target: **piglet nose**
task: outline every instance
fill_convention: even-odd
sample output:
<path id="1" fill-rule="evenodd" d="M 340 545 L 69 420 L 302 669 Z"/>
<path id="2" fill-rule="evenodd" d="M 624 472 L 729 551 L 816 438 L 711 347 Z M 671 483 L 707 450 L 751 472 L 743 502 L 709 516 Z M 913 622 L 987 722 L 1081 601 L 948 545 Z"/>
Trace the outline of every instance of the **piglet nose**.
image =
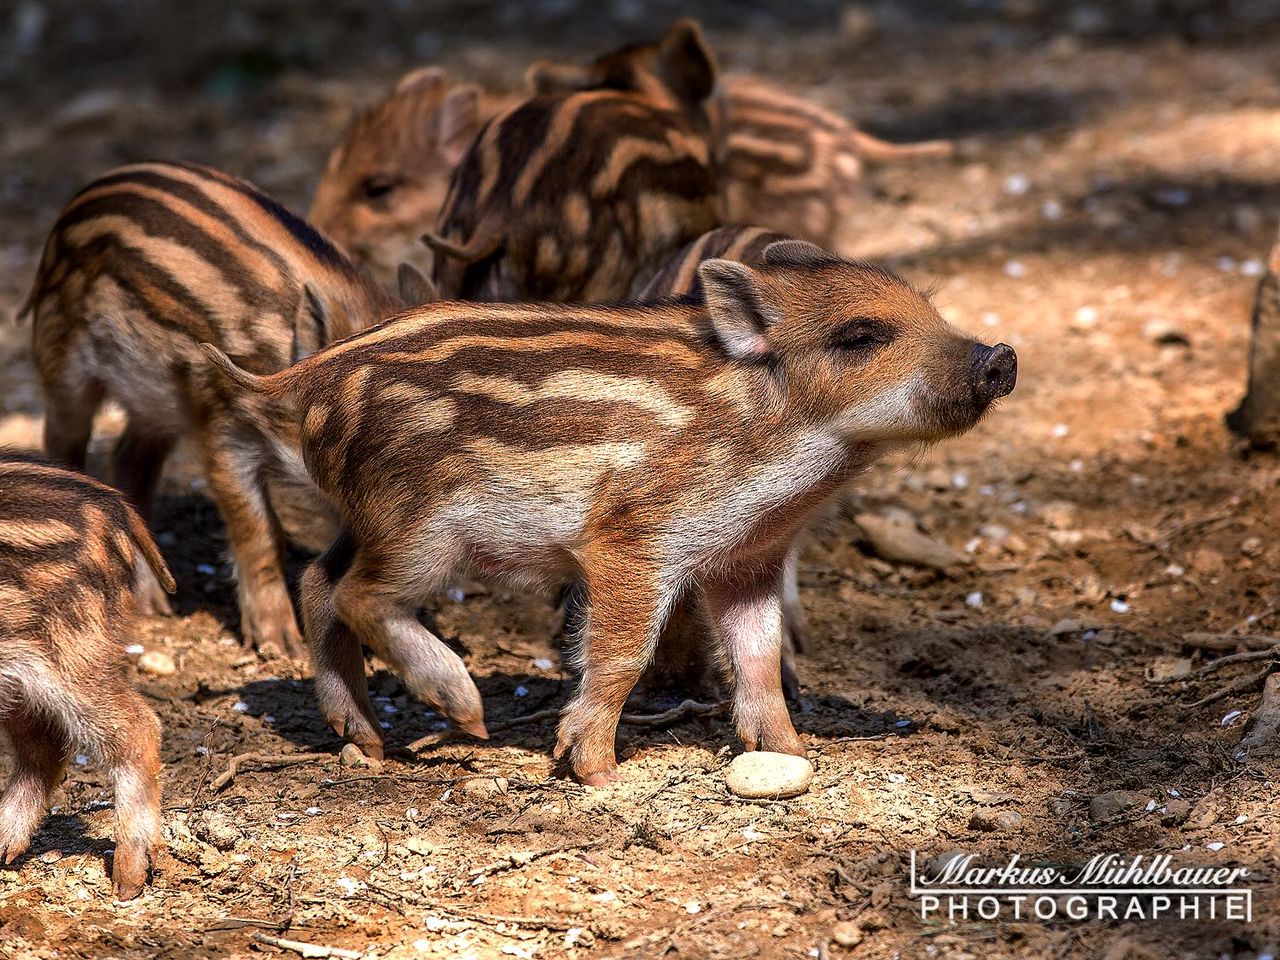
<path id="1" fill-rule="evenodd" d="M 1005 396 L 1013 391 L 1017 377 L 1017 359 L 1015 351 L 1009 345 L 999 344 L 993 347 L 977 344 L 973 348 L 973 388 L 976 396 L 980 401 L 988 403 Z"/>

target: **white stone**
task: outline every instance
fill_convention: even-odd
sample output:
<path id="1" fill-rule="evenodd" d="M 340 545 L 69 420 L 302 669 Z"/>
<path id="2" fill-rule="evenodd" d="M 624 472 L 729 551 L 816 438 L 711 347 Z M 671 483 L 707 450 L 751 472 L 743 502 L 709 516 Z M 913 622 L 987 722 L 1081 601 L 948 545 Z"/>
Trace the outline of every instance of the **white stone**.
<path id="1" fill-rule="evenodd" d="M 726 783 L 730 791 L 737 796 L 750 799 L 769 798 L 788 798 L 797 796 L 807 791 L 815 769 L 809 760 L 803 757 L 765 751 L 742 753 L 732 761 L 726 774 Z"/>
<path id="2" fill-rule="evenodd" d="M 176 672 L 176 665 L 172 657 L 164 652 L 152 650 L 142 654 L 137 663 L 137 668 L 142 672 L 154 676 L 170 676 Z"/>

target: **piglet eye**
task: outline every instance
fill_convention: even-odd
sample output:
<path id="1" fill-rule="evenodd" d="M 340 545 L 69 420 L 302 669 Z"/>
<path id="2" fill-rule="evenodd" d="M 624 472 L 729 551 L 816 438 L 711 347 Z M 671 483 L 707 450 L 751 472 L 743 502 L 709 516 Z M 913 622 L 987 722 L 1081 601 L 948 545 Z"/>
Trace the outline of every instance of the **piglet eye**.
<path id="1" fill-rule="evenodd" d="M 396 182 L 393 178 L 383 175 L 373 175 L 364 179 L 361 185 L 362 193 L 366 199 L 378 199 L 386 197 L 396 186 Z"/>
<path id="2" fill-rule="evenodd" d="M 886 324 L 880 321 L 868 319 L 858 319 L 847 323 L 837 330 L 834 340 L 834 347 L 839 350 L 857 353 L 866 353 L 887 345 L 894 339 L 893 330 Z"/>

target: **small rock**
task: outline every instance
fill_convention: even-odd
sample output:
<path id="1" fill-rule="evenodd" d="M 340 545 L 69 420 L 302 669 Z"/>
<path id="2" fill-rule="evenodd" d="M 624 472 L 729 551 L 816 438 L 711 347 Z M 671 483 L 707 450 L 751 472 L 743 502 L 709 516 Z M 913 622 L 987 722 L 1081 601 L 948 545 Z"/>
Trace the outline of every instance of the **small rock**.
<path id="1" fill-rule="evenodd" d="M 857 923 L 848 920 L 838 922 L 832 927 L 831 936 L 833 941 L 843 947 L 852 947 L 860 943 L 863 937 L 862 932 Z"/>
<path id="2" fill-rule="evenodd" d="M 1189 818 L 1191 807 L 1187 801 L 1179 798 L 1175 798 L 1168 801 L 1161 809 L 1161 823 L 1166 826 L 1174 826 L 1184 822 Z"/>
<path id="3" fill-rule="evenodd" d="M 174 674 L 177 669 L 175 662 L 170 655 L 161 651 L 152 650 L 142 654 L 137 663 L 138 671 L 154 676 L 169 676 Z"/>
<path id="4" fill-rule="evenodd" d="M 1089 808 L 1091 818 L 1096 821 L 1106 821 L 1126 812 L 1145 806 L 1150 799 L 1146 794 L 1134 791 L 1116 790 L 1094 796 Z"/>
<path id="5" fill-rule="evenodd" d="M 1044 504 L 1038 512 L 1040 516 L 1049 526 L 1059 530 L 1064 530 L 1074 526 L 1077 514 L 1077 505 L 1068 501 L 1058 500 Z"/>
<path id="6" fill-rule="evenodd" d="M 1020 827 L 1023 821 L 1021 814 L 1012 810 L 978 810 L 973 813 L 969 822 L 969 829 L 991 832 L 1007 832 L 1015 830 Z"/>
<path id="7" fill-rule="evenodd" d="M 797 796 L 807 791 L 815 769 L 809 760 L 803 757 L 765 751 L 757 751 L 740 754 L 730 764 L 726 774 L 726 785 L 734 795 L 748 799 L 771 798 L 783 799 Z"/>
<path id="8" fill-rule="evenodd" d="M 1192 667 L 1192 661 L 1188 658 L 1179 658 L 1165 656 L 1156 658 L 1149 670 L 1149 678 L 1153 681 L 1164 681 L 1182 678 L 1190 674 Z"/>
<path id="9" fill-rule="evenodd" d="M 348 743 L 342 749 L 339 757 L 341 765 L 349 767 L 368 767 L 372 769 L 380 769 L 381 763 L 365 755 L 355 743 Z"/>
<path id="10" fill-rule="evenodd" d="M 1159 345 L 1170 346 L 1191 347 L 1191 340 L 1187 334 L 1167 321 L 1159 319 L 1155 319 L 1147 322 L 1143 327 L 1143 335 Z"/>
<path id="11" fill-rule="evenodd" d="M 207 812 L 200 820 L 196 829 L 196 835 L 219 851 L 228 851 L 234 848 L 237 842 L 242 838 L 242 834 L 238 826 L 226 815 L 216 812 Z"/>
<path id="12" fill-rule="evenodd" d="M 1243 540 L 1240 548 L 1243 555 L 1250 557 L 1255 557 L 1259 555 L 1263 552 L 1264 546 L 1262 539 L 1256 536 L 1250 536 Z"/>
<path id="13" fill-rule="evenodd" d="M 1076 620 L 1068 618 L 1064 618 L 1057 621 L 1049 630 L 1049 635 L 1055 637 L 1078 633 L 1082 631 L 1082 626 L 1080 622 Z"/>
<path id="14" fill-rule="evenodd" d="M 904 511 L 890 516 L 862 513 L 854 518 L 867 543 L 876 555 L 891 562 L 911 564 L 942 571 L 967 562 L 967 558 L 957 550 L 919 531 L 913 518 Z"/>

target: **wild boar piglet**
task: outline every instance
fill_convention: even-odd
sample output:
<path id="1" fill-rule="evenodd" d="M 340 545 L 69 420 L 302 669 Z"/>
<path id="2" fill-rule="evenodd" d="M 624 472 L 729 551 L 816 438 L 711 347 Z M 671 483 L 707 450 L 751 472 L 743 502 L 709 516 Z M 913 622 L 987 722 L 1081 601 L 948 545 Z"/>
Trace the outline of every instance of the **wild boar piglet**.
<path id="1" fill-rule="evenodd" d="M 323 523 L 327 511 L 300 470 L 292 471 L 243 426 L 255 413 L 233 418 L 219 378 L 210 384 L 199 343 L 213 342 L 250 369 L 264 373 L 278 370 L 320 347 L 389 316 L 403 306 L 306 223 L 243 180 L 210 168 L 191 164 L 152 162 L 119 167 L 86 186 L 63 209 L 48 239 L 27 307 L 33 318 L 33 353 L 46 406 L 45 449 L 52 458 L 83 470 L 95 412 L 105 398 L 121 404 L 128 421 L 115 453 L 115 482 L 147 518 L 163 465 L 177 441 L 192 438 L 199 450 L 209 490 L 227 525 L 238 581 L 245 644 L 301 654 L 302 643 L 283 574 L 281 526 L 268 497 L 268 478 L 286 481 L 283 491 Z M 427 280 L 408 271 L 404 279 L 415 294 L 432 297 Z M 159 613 L 168 606 L 154 589 L 145 596 Z"/>
<path id="2" fill-rule="evenodd" d="M 10 863 L 24 851 L 48 809 L 49 798 L 75 749 L 84 749 L 106 767 L 115 791 L 116 841 L 112 878 L 117 899 L 136 897 L 145 883 L 160 832 L 160 727 L 157 718 L 129 681 L 125 647 L 135 641 L 135 593 L 143 566 L 170 593 L 175 583 L 142 521 L 118 492 L 87 477 L 35 458 L 0 453 L 0 678 L 0 725 L 12 749 L 15 766 L 0 798 L 0 863 Z"/>
<path id="3" fill-rule="evenodd" d="M 482 731 L 480 701 L 456 657 L 413 616 L 424 599 L 462 571 L 554 586 L 581 578 L 590 600 L 579 690 L 563 714 L 556 749 L 582 781 L 598 785 L 616 776 L 614 737 L 623 702 L 650 660 L 668 613 L 687 591 L 698 591 L 733 674 L 736 727 L 747 748 L 803 753 L 779 684 L 783 571 L 796 537 L 855 473 L 893 447 L 941 440 L 971 428 L 1014 385 L 1017 358 L 1008 346 L 987 347 L 949 326 L 924 296 L 890 271 L 792 241 L 772 244 L 757 267 L 715 258 L 699 267 L 705 300 L 600 307 L 447 303 L 417 310 L 262 378 L 234 368 L 216 349 L 208 354 L 245 391 L 286 398 L 301 419 L 301 447 L 308 470 L 344 518 L 346 533 L 304 577 L 304 608 L 323 709 L 330 721 L 365 749 L 381 750 L 381 736 L 368 702 L 357 638 L 386 658 L 463 725 Z"/>

